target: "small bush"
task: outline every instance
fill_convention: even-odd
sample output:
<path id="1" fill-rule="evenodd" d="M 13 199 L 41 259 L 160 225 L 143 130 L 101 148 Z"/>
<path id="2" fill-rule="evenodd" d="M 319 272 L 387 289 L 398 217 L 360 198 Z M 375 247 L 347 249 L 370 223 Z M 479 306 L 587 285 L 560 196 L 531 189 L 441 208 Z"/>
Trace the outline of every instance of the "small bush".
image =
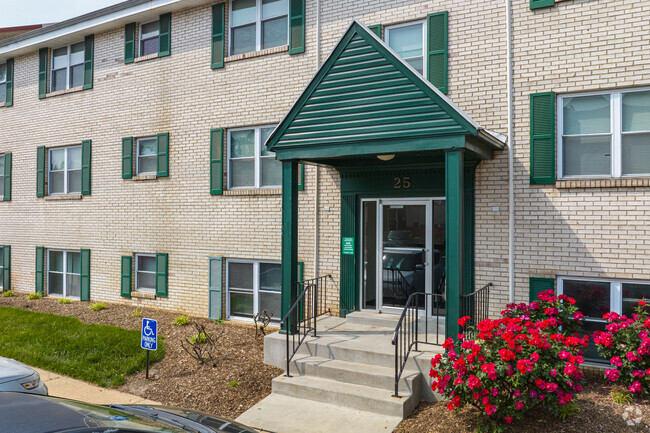
<path id="1" fill-rule="evenodd" d="M 633 400 L 631 395 L 627 389 L 623 389 L 621 390 L 614 390 L 610 392 L 610 398 L 616 403 L 620 405 L 627 405 L 631 404 Z"/>
<path id="2" fill-rule="evenodd" d="M 58 303 L 63 304 L 71 304 L 72 302 L 72 300 L 68 298 L 60 298 L 58 301 Z"/>
<path id="3" fill-rule="evenodd" d="M 182 316 L 177 317 L 173 320 L 173 324 L 177 326 L 184 326 L 188 324 L 189 322 L 189 317 L 184 315 Z"/>
<path id="4" fill-rule="evenodd" d="M 526 304 L 509 304 L 499 320 L 486 319 L 477 324 L 477 333 L 470 327 L 469 331 L 477 336 L 473 341 L 462 334 L 458 334 L 458 342 L 449 337 L 442 346 L 448 351 L 445 359 L 439 353 L 432 361 L 432 389 L 450 400 L 447 407 L 450 411 L 469 405 L 476 407 L 481 413 L 478 420 L 480 429 L 495 431 L 504 430 L 504 421 L 509 424 L 515 419 L 522 419 L 527 411 L 541 406 L 562 419 L 576 414 L 572 407 L 563 407 L 571 403 L 575 395 L 580 392 L 584 374 L 578 367 L 583 361 L 582 348 L 587 347 L 587 339 L 581 339 L 576 332 L 583 317 L 575 305 L 575 300 L 565 295 L 555 296 L 551 290 L 539 293 L 539 300 Z M 464 327 L 469 317 L 459 318 L 459 324 Z"/>
<path id="5" fill-rule="evenodd" d="M 107 307 L 104 303 L 98 302 L 96 303 L 95 303 L 89 307 L 92 311 L 100 311 L 106 309 Z"/>
<path id="6" fill-rule="evenodd" d="M 29 300 L 37 300 L 42 298 L 42 295 L 39 293 L 32 293 L 27 296 L 28 301 Z"/>
<path id="7" fill-rule="evenodd" d="M 194 335 L 187 340 L 190 344 L 194 345 L 198 343 L 201 344 L 205 344 L 207 340 L 206 334 L 203 332 L 199 333 L 201 334 L 195 335 Z"/>
<path id="8" fill-rule="evenodd" d="M 613 312 L 607 313 L 602 317 L 608 321 L 605 332 L 595 331 L 593 341 L 597 346 L 600 354 L 609 359 L 613 368 L 606 370 L 605 375 L 610 381 L 624 385 L 631 393 L 650 394 L 650 342 L 650 329 L 649 306 L 642 299 L 635 308 L 631 318 Z"/>
<path id="9" fill-rule="evenodd" d="M 132 317 L 140 317 L 142 316 L 142 312 L 140 310 L 136 309 L 134 309 L 134 310 L 131 314 Z"/>
<path id="10" fill-rule="evenodd" d="M 222 319 L 214 319 L 214 323 L 218 325 L 220 325 L 224 323 L 224 320 Z"/>
<path id="11" fill-rule="evenodd" d="M 227 384 L 231 387 L 236 387 L 240 385 L 240 382 L 236 380 L 232 380 L 234 381 L 231 381 Z"/>
<path id="12" fill-rule="evenodd" d="M 8 290 L 2 293 L 3 298 L 4 297 L 12 297 L 16 296 L 16 293 L 12 290 Z"/>

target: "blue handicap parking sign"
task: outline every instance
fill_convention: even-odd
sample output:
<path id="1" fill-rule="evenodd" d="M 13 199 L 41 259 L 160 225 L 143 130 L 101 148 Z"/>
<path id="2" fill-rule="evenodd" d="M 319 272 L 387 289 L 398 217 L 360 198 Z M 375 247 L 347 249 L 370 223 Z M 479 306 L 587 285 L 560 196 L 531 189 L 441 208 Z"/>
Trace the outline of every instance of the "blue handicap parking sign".
<path id="1" fill-rule="evenodd" d="M 142 321 L 141 344 L 141 348 L 148 350 L 157 350 L 157 321 L 152 319 L 143 318 Z"/>

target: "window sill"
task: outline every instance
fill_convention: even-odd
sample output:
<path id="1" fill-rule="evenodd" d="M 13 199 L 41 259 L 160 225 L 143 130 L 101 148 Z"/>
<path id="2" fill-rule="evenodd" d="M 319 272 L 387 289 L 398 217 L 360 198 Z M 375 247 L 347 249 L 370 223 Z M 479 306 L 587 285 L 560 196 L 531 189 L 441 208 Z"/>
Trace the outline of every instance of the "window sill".
<path id="1" fill-rule="evenodd" d="M 650 178 L 623 178 L 619 179 L 585 179 L 563 180 L 558 180 L 556 183 L 556 188 L 560 189 L 579 188 L 611 188 L 634 187 L 650 187 Z"/>
<path id="2" fill-rule="evenodd" d="M 46 94 L 46 98 L 47 98 L 73 93 L 80 92 L 84 90 L 83 86 L 78 86 L 78 87 L 52 92 Z"/>
<path id="3" fill-rule="evenodd" d="M 260 188 L 258 189 L 252 188 L 250 189 L 239 189 L 225 190 L 223 193 L 224 196 L 257 196 L 262 195 L 273 196 L 277 196 L 282 194 L 282 188 Z"/>
<path id="4" fill-rule="evenodd" d="M 132 180 L 135 181 L 146 181 L 155 180 L 159 177 L 155 174 L 143 174 L 141 175 L 137 175 L 132 177 Z"/>
<path id="5" fill-rule="evenodd" d="M 7 103 L 3 102 L 1 103 L 0 104 L 0 108 L 2 108 L 6 106 L 6 104 Z"/>
<path id="6" fill-rule="evenodd" d="M 47 201 L 52 201 L 71 200 L 80 200 L 84 197 L 83 196 L 82 194 L 56 194 L 52 195 L 48 195 L 43 198 Z"/>
<path id="7" fill-rule="evenodd" d="M 138 57 L 134 59 L 133 63 L 137 63 L 146 61 L 154 59 L 156 59 L 159 57 L 159 53 L 154 53 L 152 54 Z"/>
<path id="8" fill-rule="evenodd" d="M 289 45 L 282 45 L 284 46 L 275 47 L 267 49 L 245 53 L 240 54 L 227 57 L 224 59 L 224 63 L 227 63 L 247 59 L 259 57 L 278 53 L 287 52 L 289 51 Z"/>
<path id="9" fill-rule="evenodd" d="M 131 297 L 134 298 L 147 299 L 151 299 L 155 300 L 156 296 L 154 292 L 136 291 L 132 291 L 131 293 Z"/>

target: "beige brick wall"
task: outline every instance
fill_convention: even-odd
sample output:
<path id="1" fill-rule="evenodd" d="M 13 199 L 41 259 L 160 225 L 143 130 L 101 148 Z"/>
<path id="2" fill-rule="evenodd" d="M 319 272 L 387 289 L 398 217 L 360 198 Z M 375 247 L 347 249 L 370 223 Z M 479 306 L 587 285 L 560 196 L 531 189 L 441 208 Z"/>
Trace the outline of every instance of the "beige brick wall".
<path id="1" fill-rule="evenodd" d="M 280 193 L 209 196 L 208 149 L 210 128 L 253 126 L 278 123 L 316 72 L 317 31 L 315 1 L 307 0 L 306 53 L 294 56 L 281 49 L 263 56 L 227 62 L 224 69 L 210 70 L 210 5 L 172 13 L 172 56 L 123 65 L 124 28 L 95 34 L 95 87 L 91 90 L 37 99 L 37 51 L 16 58 L 14 108 L 0 108 L 0 152 L 13 151 L 13 201 L 0 204 L 0 244 L 12 245 L 12 286 L 21 292 L 34 290 L 34 247 L 92 249 L 91 298 L 151 306 L 207 316 L 208 257 L 280 260 Z M 528 94 L 543 91 L 568 92 L 647 85 L 650 78 L 645 68 L 648 37 L 641 17 L 650 10 L 650 2 L 616 1 L 566 1 L 551 8 L 531 11 L 526 0 L 513 2 L 514 22 L 516 239 L 515 261 L 517 301 L 528 298 L 528 277 L 566 275 L 650 279 L 650 238 L 647 233 L 649 202 L 648 186 L 613 186 L 560 188 L 529 185 Z M 387 25 L 425 18 L 429 12 L 449 11 L 449 97 L 480 124 L 505 135 L 507 126 L 505 10 L 502 1 L 421 1 L 411 0 L 348 2 L 321 0 L 321 57 L 323 62 L 354 18 L 368 25 Z M 494 313 L 507 301 L 508 235 L 507 155 L 504 150 L 476 168 L 476 286 L 491 282 Z M 36 147 L 74 144 L 93 139 L 92 195 L 79 200 L 53 201 L 35 197 Z M 169 252 L 169 297 L 153 300 L 125 300 L 119 296 L 119 256 L 136 252 Z M 330 274 L 339 281 L 340 179 L 335 169 L 319 168 L 318 201 L 319 275 Z M 140 182 L 121 179 L 121 137 L 151 135 L 160 132 L 170 132 L 170 177 Z M 306 166 L 306 190 L 300 193 L 299 259 L 305 262 L 305 278 L 314 277 L 316 166 Z M 338 310 L 338 288 L 328 293 L 328 305 Z"/>
<path id="2" fill-rule="evenodd" d="M 515 2 L 514 16 L 515 160 L 516 241 L 515 245 L 516 297 L 519 302 L 528 298 L 528 277 L 568 276 L 650 280 L 650 236 L 648 232 L 650 221 L 650 189 L 645 181 L 627 183 L 618 181 L 595 182 L 579 181 L 551 186 L 529 184 L 530 167 L 529 136 L 529 94 L 550 91 L 564 93 L 646 86 L 650 84 L 650 71 L 646 68 L 649 37 L 644 19 L 650 9 L 650 1 L 613 0 L 609 1 L 565 1 L 550 8 L 530 11 L 526 2 Z"/>

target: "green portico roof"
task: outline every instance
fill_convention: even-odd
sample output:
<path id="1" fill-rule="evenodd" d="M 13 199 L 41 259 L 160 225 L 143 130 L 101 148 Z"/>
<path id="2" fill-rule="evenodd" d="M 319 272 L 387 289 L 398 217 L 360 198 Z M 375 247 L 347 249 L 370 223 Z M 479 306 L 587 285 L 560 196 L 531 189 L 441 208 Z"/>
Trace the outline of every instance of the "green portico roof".
<path id="1" fill-rule="evenodd" d="M 326 61 L 291 109 L 266 142 L 267 147 L 281 160 L 295 159 L 312 160 L 360 155 L 438 150 L 466 147 L 483 158 L 490 158 L 493 150 L 504 148 L 505 137 L 482 128 L 396 54 L 380 39 L 362 24 L 354 20 Z"/>

